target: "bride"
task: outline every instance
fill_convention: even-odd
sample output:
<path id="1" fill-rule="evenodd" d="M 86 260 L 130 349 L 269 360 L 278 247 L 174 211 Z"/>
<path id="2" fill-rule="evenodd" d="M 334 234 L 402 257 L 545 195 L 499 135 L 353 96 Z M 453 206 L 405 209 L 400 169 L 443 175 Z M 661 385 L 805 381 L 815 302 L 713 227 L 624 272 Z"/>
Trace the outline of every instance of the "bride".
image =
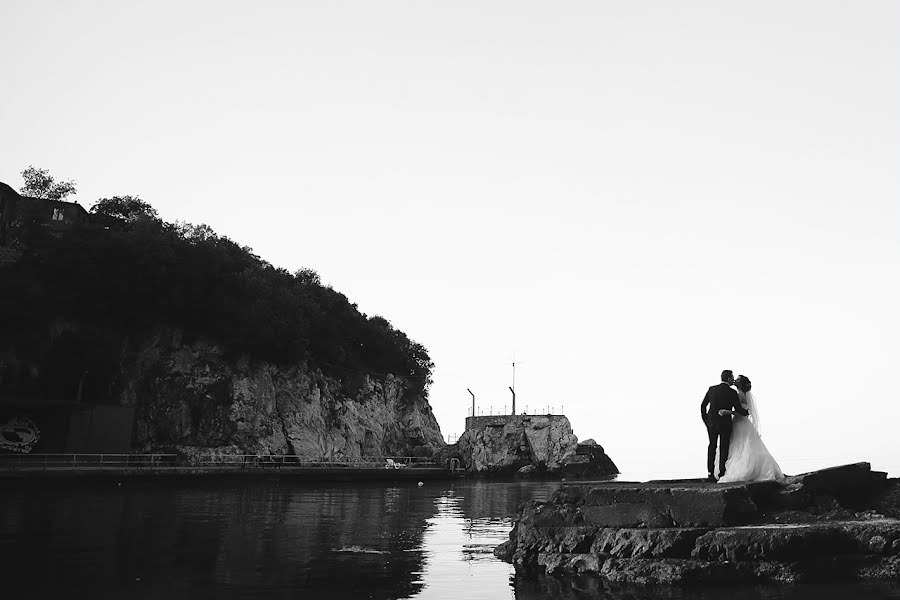
<path id="1" fill-rule="evenodd" d="M 763 442 L 759 434 L 760 424 L 758 409 L 751 388 L 751 382 L 746 376 L 740 375 L 735 381 L 741 405 L 749 412 L 749 418 L 733 413 L 732 431 L 728 456 L 725 467 L 725 473 L 718 481 L 722 483 L 753 481 L 780 480 L 784 478 L 783 472 Z"/>

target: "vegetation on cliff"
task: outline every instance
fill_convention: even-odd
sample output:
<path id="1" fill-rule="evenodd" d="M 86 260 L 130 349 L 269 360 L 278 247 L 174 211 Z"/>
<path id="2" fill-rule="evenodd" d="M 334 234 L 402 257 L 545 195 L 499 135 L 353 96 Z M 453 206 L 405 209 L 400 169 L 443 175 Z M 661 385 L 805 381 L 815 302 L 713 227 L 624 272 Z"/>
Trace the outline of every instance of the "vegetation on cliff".
<path id="1" fill-rule="evenodd" d="M 15 242 L 25 251 L 19 260 L 0 269 L 0 351 L 8 358 L 0 362 L 0 391 L 22 394 L 35 391 L 70 398 L 80 389 L 94 401 L 116 401 L 113 394 L 123 343 L 163 327 L 182 329 L 187 335 L 208 339 L 222 346 L 233 359 L 243 356 L 282 365 L 304 361 L 338 378 L 358 373 L 393 374 L 404 378 L 412 391 L 424 393 L 430 383 L 433 365 L 425 348 L 381 317 L 365 315 L 341 293 L 321 283 L 316 272 L 305 268 L 294 273 L 267 263 L 248 248 L 214 232 L 209 226 L 162 222 L 150 205 L 136 197 L 124 196 L 100 200 L 91 210 L 91 218 L 63 229 L 52 230 L 38 220 L 15 223 Z M 79 324 L 60 335 L 53 329 L 58 322 Z"/>

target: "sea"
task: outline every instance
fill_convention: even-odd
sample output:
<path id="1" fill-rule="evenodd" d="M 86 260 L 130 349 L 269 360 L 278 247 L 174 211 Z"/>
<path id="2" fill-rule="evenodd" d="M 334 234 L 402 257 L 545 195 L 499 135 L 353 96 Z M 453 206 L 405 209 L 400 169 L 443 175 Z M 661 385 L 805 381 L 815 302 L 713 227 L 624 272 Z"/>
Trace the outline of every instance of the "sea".
<path id="1" fill-rule="evenodd" d="M 494 557 L 492 549 L 507 539 L 521 504 L 528 500 L 546 500 L 560 482 L 426 481 L 367 483 L 306 483 L 284 478 L 246 480 L 138 481 L 20 484 L 0 490 L 0 588 L 6 598 L 179 599 L 223 598 L 248 599 L 522 599 L 708 600 L 877 598 L 900 600 L 900 583 L 686 587 L 658 586 L 611 586 L 591 577 L 569 579 L 517 577 L 512 566 Z"/>

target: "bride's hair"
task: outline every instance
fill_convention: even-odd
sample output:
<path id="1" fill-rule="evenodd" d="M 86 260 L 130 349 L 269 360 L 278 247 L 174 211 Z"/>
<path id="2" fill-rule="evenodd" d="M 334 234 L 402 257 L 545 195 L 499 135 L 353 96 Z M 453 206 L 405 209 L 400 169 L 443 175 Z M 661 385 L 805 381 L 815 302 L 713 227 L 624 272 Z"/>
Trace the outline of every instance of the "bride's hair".
<path id="1" fill-rule="evenodd" d="M 748 377 L 743 375 L 739 375 L 735 382 L 736 387 L 741 391 L 745 393 L 751 391 L 751 382 Z"/>

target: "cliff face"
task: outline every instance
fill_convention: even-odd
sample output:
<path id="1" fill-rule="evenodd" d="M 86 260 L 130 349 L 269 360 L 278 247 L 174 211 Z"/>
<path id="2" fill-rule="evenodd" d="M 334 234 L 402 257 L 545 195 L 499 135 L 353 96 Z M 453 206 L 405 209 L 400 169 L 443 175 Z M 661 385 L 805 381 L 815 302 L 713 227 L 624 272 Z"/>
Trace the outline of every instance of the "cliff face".
<path id="1" fill-rule="evenodd" d="M 213 456 L 219 454 L 289 454 L 307 458 L 323 459 L 371 456 L 427 456 L 445 444 L 428 402 L 421 394 L 411 392 L 401 378 L 352 374 L 340 381 L 301 364 L 284 369 L 267 363 L 228 362 L 219 348 L 202 342 L 183 344 L 177 332 L 160 334 L 146 346 L 127 355 L 123 367 L 121 402 L 135 407 L 134 449 L 145 452 L 177 449 L 189 456 Z"/>
<path id="2" fill-rule="evenodd" d="M 604 476 L 618 473 L 616 467 L 599 446 L 593 445 L 583 453 L 578 453 L 578 441 L 567 418 L 561 415 L 509 415 L 493 417 L 476 417 L 467 419 L 467 429 L 458 441 L 458 453 L 468 471 L 481 474 L 517 472 L 525 476 L 539 470 L 551 474 Z"/>

